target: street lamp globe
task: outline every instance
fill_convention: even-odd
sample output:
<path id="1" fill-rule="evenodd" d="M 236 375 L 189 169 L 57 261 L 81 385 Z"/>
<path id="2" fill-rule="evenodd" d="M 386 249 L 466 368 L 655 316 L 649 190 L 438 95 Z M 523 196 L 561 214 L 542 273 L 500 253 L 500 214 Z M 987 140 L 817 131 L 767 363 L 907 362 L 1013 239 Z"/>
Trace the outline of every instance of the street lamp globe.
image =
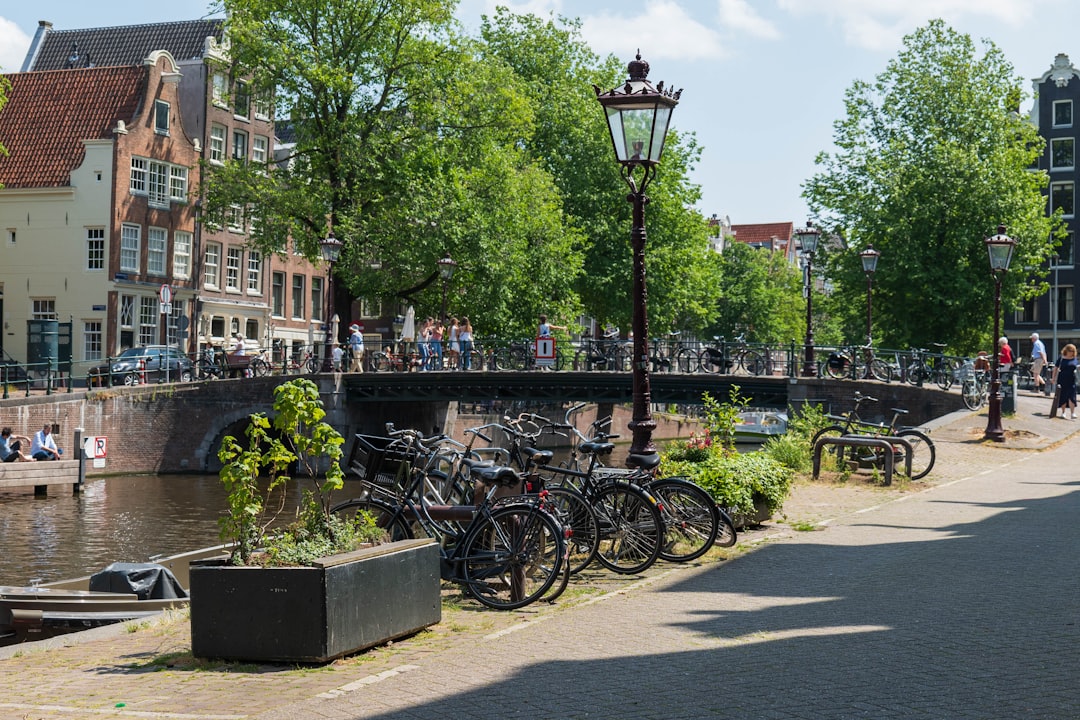
<path id="1" fill-rule="evenodd" d="M 871 246 L 860 253 L 863 271 L 868 276 L 872 276 L 876 271 L 877 263 L 881 253 Z"/>
<path id="2" fill-rule="evenodd" d="M 339 260 L 343 243 L 335 237 L 332 230 L 325 239 L 321 240 L 319 244 L 323 260 L 331 264 L 335 263 Z"/>
<path id="3" fill-rule="evenodd" d="M 631 167 L 638 165 L 652 167 L 660 162 L 672 111 L 679 101 L 681 90 L 674 92 L 665 89 L 662 81 L 655 86 L 647 79 L 649 64 L 642 59 L 639 50 L 635 59 L 628 64 L 629 78 L 623 86 L 604 92 L 594 85 L 597 98 L 605 111 L 609 130 L 617 160 L 622 165 Z"/>
<path id="4" fill-rule="evenodd" d="M 986 238 L 984 242 L 988 251 L 991 269 L 995 274 L 1008 270 L 1016 243 L 1014 239 L 1005 234 L 1006 227 L 999 224 L 996 235 Z"/>
<path id="5" fill-rule="evenodd" d="M 444 256 L 437 261 L 438 269 L 440 277 L 443 281 L 448 281 L 452 279 L 458 263 L 452 259 L 448 251 Z"/>

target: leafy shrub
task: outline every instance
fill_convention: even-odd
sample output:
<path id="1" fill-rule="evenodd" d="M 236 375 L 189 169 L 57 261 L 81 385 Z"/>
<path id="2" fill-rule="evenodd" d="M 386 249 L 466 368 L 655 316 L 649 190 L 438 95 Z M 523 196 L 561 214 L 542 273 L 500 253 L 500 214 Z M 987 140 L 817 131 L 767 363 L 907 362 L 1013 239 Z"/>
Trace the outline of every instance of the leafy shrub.
<path id="1" fill-rule="evenodd" d="M 809 472 L 812 468 L 812 453 L 807 439 L 793 435 L 785 434 L 769 438 L 762 446 L 761 452 L 765 454 L 777 462 L 796 472 Z"/>
<path id="2" fill-rule="evenodd" d="M 267 566 L 307 566 L 318 558 L 351 551 L 367 545 L 383 542 L 388 539 L 386 531 L 378 526 L 374 516 L 365 510 L 347 518 L 323 513 L 319 501 L 309 492 L 305 491 L 305 498 L 298 512 L 298 519 L 283 529 L 280 534 L 268 540 L 263 554 L 253 556 L 253 562 Z"/>
<path id="3" fill-rule="evenodd" d="M 666 459 L 661 466 L 663 476 L 681 475 L 700 485 L 722 506 L 744 514 L 753 514 L 757 500 L 763 500 L 771 513 L 779 510 L 790 491 L 793 475 L 791 470 L 767 455 L 759 452 L 755 453 L 726 455 L 714 454 L 703 462 L 673 461 Z"/>

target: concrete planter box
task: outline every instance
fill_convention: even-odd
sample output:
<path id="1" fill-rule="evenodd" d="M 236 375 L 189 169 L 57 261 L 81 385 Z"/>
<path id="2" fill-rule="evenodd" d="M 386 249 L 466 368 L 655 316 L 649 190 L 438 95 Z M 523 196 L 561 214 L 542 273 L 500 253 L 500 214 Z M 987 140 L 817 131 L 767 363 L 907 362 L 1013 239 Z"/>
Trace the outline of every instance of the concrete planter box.
<path id="1" fill-rule="evenodd" d="M 322 559 L 315 567 L 266 568 L 229 566 L 221 559 L 191 565 L 190 576 L 192 653 L 195 657 L 266 662 L 323 662 L 403 637 L 441 621 L 439 549 L 431 538 L 394 542 Z"/>

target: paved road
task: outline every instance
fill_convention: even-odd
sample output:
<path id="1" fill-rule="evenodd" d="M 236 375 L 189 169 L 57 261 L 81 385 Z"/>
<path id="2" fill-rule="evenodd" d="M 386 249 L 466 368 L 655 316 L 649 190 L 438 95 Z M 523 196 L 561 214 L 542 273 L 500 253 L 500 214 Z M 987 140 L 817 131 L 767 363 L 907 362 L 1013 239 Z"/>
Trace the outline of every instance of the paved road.
<path id="1" fill-rule="evenodd" d="M 0 718 L 81 720 L 104 717 L 199 720 L 342 718 L 734 718 L 814 720 L 837 718 L 1080 718 L 1078 607 L 1079 497 L 1075 467 L 1080 456 L 1080 421 L 1048 420 L 1042 398 L 1030 397 L 1005 424 L 1011 435 L 1002 446 L 980 442 L 986 417 L 961 413 L 934 424 L 941 466 L 934 486 L 917 483 L 886 489 L 827 488 L 796 495 L 785 510 L 790 521 L 829 519 L 818 532 L 798 532 L 783 523 L 756 537 L 758 548 L 727 563 L 692 567 L 660 566 L 646 577 L 611 583 L 613 591 L 572 607 L 530 608 L 518 613 L 456 613 L 435 636 L 423 635 L 357 658 L 315 670 L 191 664 L 181 621 L 128 633 L 113 629 L 67 647 L 43 651 L 31 648 L 0 662 Z"/>

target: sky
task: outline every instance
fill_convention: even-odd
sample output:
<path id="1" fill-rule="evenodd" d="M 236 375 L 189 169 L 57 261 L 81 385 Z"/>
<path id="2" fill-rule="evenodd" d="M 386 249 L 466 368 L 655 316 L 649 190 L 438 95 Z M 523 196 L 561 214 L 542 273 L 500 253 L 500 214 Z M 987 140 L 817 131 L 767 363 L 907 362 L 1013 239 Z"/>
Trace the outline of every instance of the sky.
<path id="1" fill-rule="evenodd" d="M 990 39 L 1003 51 L 1030 96 L 1032 80 L 1049 69 L 1057 53 L 1065 53 L 1080 66 L 1080 3 L 1075 0 L 501 0 L 459 0 L 457 16 L 467 29 L 477 30 L 481 17 L 501 4 L 520 12 L 581 18 L 583 37 L 597 53 L 630 61 L 638 50 L 651 67 L 649 80 L 684 89 L 671 125 L 681 132 L 694 132 L 704 152 L 691 178 L 701 189 L 700 212 L 730 218 L 732 223 L 805 222 L 807 211 L 801 187 L 816 171 L 815 156 L 833 150 L 833 124 L 844 116 L 843 95 L 855 80 L 872 81 L 896 55 L 904 36 L 934 18 L 943 18 L 950 26 L 978 41 Z M 169 3 L 87 3 L 81 0 L 41 0 L 39 4 L 10 1 L 0 6 L 0 70 L 18 71 L 40 20 L 49 20 L 57 30 L 195 19 L 207 16 L 208 0 L 174 0 Z M 599 107 L 593 122 L 603 122 Z"/>

